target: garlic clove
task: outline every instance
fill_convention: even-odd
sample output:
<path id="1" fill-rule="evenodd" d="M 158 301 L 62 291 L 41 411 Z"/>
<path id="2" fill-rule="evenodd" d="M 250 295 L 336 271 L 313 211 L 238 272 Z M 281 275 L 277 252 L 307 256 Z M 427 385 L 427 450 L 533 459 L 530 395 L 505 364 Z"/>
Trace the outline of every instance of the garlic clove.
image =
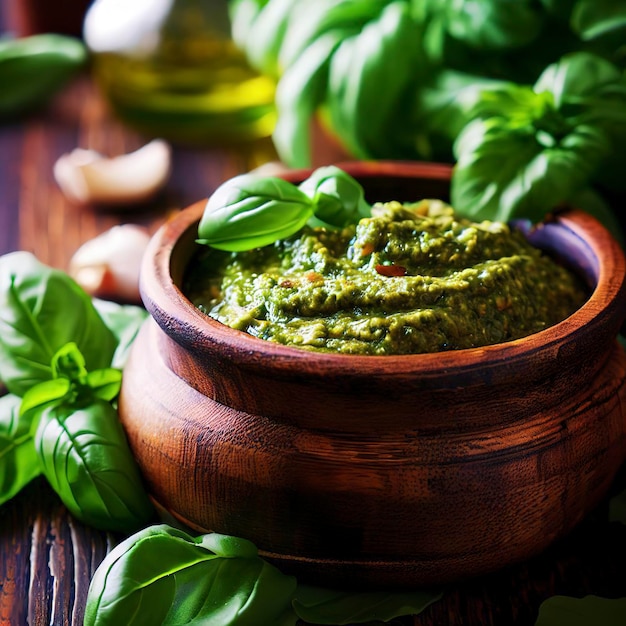
<path id="1" fill-rule="evenodd" d="M 141 226 L 130 224 L 116 226 L 86 242 L 76 250 L 70 261 L 68 273 L 89 294 L 100 298 L 133 303 L 141 303 L 139 288 L 139 278 L 142 259 L 150 238 L 148 231 Z"/>
<path id="2" fill-rule="evenodd" d="M 171 172 L 171 147 L 163 140 L 155 139 L 136 151 L 111 158 L 106 158 L 95 151 L 78 148 L 67 154 L 62 155 L 55 163 L 53 172 L 56 182 L 69 200 L 80 204 L 134 204 L 146 201 L 155 195 L 166 183 Z"/>

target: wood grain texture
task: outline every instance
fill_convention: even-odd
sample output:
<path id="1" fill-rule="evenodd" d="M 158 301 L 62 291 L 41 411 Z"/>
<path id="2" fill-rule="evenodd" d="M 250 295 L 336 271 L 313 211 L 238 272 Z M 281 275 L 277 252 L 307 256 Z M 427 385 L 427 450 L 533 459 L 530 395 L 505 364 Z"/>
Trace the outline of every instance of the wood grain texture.
<path id="1" fill-rule="evenodd" d="M 163 227 L 154 238 L 143 263 L 142 294 L 154 320 L 138 338 L 126 369 L 120 400 L 120 416 L 153 496 L 164 508 L 194 528 L 245 536 L 282 568 L 316 584 L 346 584 L 382 588 L 438 584 L 482 574 L 533 557 L 580 522 L 604 497 L 626 455 L 626 358 L 615 340 L 626 313 L 625 259 L 620 248 L 594 218 L 573 210 L 555 218 L 542 242 L 594 283 L 589 301 L 564 322 L 529 337 L 496 346 L 435 354 L 386 357 L 323 354 L 295 349 L 260 340 L 211 320 L 192 306 L 180 291 L 184 269 L 195 249 L 193 238 L 202 207 L 196 204 Z M 451 170 L 440 165 L 343 164 L 364 184 L 369 201 L 391 199 L 409 200 L 441 196 Z"/>
<path id="2" fill-rule="evenodd" d="M 117 540 L 115 536 L 86 527 L 72 518 L 43 479 L 37 479 L 0 511 L 0 609 L 0 624 L 15 626 L 26 624 L 36 625 L 51 624 L 78 626 L 82 624 L 89 582 L 98 565 Z"/>

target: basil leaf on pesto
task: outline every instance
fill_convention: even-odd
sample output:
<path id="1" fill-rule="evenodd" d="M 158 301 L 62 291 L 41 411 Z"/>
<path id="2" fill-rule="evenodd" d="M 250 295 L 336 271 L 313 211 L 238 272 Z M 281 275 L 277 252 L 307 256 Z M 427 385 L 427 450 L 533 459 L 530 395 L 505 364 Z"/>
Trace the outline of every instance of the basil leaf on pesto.
<path id="1" fill-rule="evenodd" d="M 222 250 L 234 252 L 247 250 L 268 245 L 279 239 L 290 236 L 302 228 L 313 214 L 313 201 L 294 185 L 282 179 L 273 177 L 262 177 L 252 174 L 244 174 L 229 180 L 222 184 L 212 195 L 208 201 L 198 228 L 198 242 Z"/>
<path id="2" fill-rule="evenodd" d="M 365 200 L 363 188 L 355 179 L 339 168 L 333 165 L 319 168 L 312 173 L 310 177 L 300 184 L 299 188 L 312 198 L 315 206 L 315 217 L 308 221 L 310 226 L 327 226 L 339 228 L 356 223 L 361 219 L 370 215 L 371 207 Z"/>
<path id="3" fill-rule="evenodd" d="M 277 177 L 263 177 L 253 174 L 240 175 L 222 184 L 209 199 L 199 224 L 197 242 L 228 252 L 241 252 L 263 247 L 295 234 L 308 223 L 333 228 L 341 228 L 369 214 L 370 206 L 365 200 L 363 188 L 353 177 L 335 166 L 328 166 L 315 171 L 299 186 Z"/>

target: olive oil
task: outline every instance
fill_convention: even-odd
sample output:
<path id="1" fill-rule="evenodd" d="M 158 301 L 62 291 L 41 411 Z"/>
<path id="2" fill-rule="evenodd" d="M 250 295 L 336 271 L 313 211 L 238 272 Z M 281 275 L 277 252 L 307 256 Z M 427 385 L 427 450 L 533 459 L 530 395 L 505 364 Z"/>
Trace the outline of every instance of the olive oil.
<path id="1" fill-rule="evenodd" d="M 252 140 L 272 134 L 276 118 L 274 104 L 275 82 L 268 77 L 261 75 L 249 66 L 242 51 L 237 48 L 231 39 L 226 0 L 135 0 L 131 3 L 114 0 L 97 0 L 86 16 L 84 33 L 86 42 L 92 52 L 94 75 L 102 91 L 119 117 L 142 132 L 186 143 L 198 143 Z"/>

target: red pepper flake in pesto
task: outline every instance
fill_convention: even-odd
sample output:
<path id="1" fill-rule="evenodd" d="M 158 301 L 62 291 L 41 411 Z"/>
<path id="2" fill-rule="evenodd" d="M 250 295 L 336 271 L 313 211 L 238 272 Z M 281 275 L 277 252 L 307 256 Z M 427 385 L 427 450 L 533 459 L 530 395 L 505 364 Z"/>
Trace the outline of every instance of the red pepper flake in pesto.
<path id="1" fill-rule="evenodd" d="M 313 271 L 309 271 L 305 273 L 305 276 L 308 281 L 312 283 L 313 283 L 325 280 L 323 276 L 317 272 Z"/>
<path id="2" fill-rule="evenodd" d="M 377 273 L 383 276 L 390 277 L 397 277 L 406 275 L 406 268 L 402 266 L 398 265 L 376 265 L 375 269 Z"/>

